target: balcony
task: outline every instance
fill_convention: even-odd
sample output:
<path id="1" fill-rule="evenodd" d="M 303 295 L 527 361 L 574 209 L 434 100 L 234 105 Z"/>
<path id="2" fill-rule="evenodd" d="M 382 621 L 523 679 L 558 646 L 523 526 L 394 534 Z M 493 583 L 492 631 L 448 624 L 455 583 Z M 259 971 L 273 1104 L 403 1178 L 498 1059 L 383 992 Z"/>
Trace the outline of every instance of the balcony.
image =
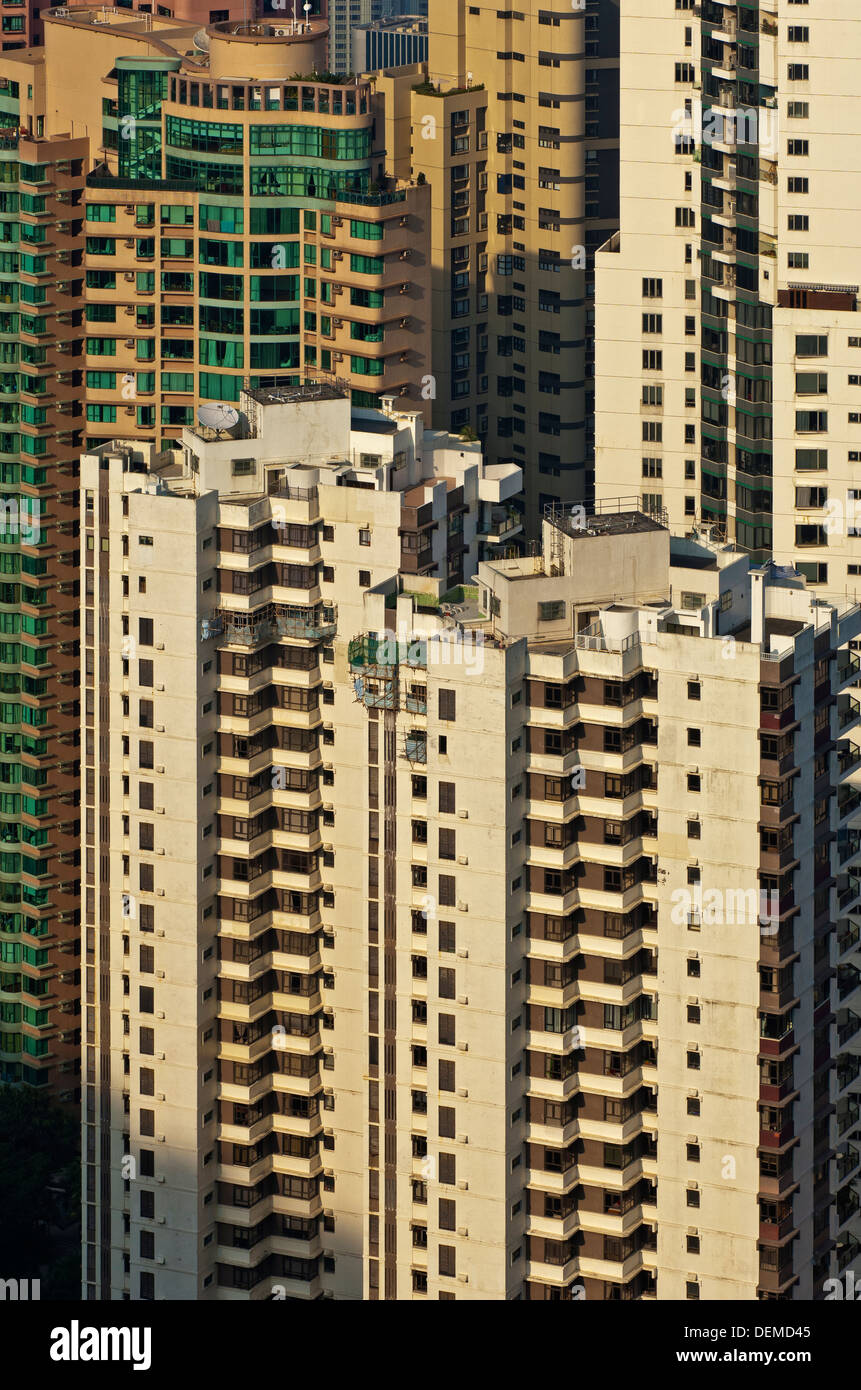
<path id="1" fill-rule="evenodd" d="M 312 641 L 320 641 L 334 636 L 336 632 L 336 610 L 331 607 L 305 608 L 271 602 L 258 610 L 241 611 L 224 608 L 216 609 L 210 618 L 201 621 L 201 639 L 220 638 L 219 645 L 255 646 L 286 636 Z"/>
<path id="2" fill-rule="evenodd" d="M 489 508 L 489 512 L 483 519 L 478 535 L 489 544 L 500 544 L 523 532 L 523 517 L 516 508 L 502 506 Z"/>
<path id="3" fill-rule="evenodd" d="M 836 1161 L 837 1183 L 841 1187 L 851 1172 L 855 1171 L 861 1161 L 861 1150 L 848 1143 L 845 1151 L 838 1155 Z"/>

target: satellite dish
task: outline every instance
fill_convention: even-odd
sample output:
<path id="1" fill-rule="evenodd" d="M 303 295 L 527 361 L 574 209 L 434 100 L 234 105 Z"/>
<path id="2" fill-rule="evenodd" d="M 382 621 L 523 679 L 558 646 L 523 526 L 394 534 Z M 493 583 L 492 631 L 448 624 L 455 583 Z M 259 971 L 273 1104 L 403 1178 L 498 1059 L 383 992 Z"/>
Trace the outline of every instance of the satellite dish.
<path id="1" fill-rule="evenodd" d="M 224 403 L 214 402 L 209 402 L 198 407 L 197 418 L 199 424 L 218 431 L 230 431 L 239 423 L 239 412 L 234 408 Z"/>

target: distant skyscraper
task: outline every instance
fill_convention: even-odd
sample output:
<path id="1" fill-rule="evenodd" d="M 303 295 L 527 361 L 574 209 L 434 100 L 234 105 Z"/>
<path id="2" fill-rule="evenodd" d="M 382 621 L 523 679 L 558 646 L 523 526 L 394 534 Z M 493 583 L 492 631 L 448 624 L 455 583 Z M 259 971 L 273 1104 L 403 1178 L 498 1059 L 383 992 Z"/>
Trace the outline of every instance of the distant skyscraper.
<path id="1" fill-rule="evenodd" d="M 353 54 L 352 37 L 353 31 L 357 25 L 370 23 L 385 17 L 384 0 L 327 0 L 328 5 L 329 39 L 329 66 L 332 71 L 341 74 L 352 71 Z"/>
<path id="2" fill-rule="evenodd" d="M 354 26 L 352 39 L 353 71 L 360 72 L 426 62 L 428 50 L 427 19 L 418 17 L 380 19 L 370 24 Z"/>
<path id="3" fill-rule="evenodd" d="M 859 165 L 861 145 L 855 78 L 857 23 L 847 6 L 825 16 L 786 0 L 770 0 L 756 8 L 682 4 L 646 18 L 622 3 L 621 229 L 596 256 L 598 294 L 597 393 L 597 495 L 640 497 L 643 507 L 663 509 L 672 526 L 709 525 L 753 553 L 795 564 L 811 583 L 829 592 L 861 593 L 861 322 L 857 268 L 861 251 L 861 186 L 844 172 Z"/>
<path id="4" fill-rule="evenodd" d="M 435 420 L 449 428 L 470 427 L 478 433 L 491 460 L 512 460 L 524 468 L 526 508 L 534 530 L 545 504 L 585 498 L 592 486 L 592 255 L 617 225 L 618 11 L 603 0 L 576 9 L 562 0 L 506 10 L 449 0 L 430 8 L 428 81 L 412 94 L 412 164 L 432 183 L 433 297 L 433 355 L 436 384 Z"/>

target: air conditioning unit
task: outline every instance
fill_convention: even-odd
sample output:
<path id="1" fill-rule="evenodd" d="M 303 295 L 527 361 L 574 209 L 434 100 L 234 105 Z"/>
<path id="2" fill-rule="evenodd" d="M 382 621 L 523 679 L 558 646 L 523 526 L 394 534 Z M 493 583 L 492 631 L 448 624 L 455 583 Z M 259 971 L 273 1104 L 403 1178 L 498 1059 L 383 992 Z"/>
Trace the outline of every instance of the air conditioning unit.
<path id="1" fill-rule="evenodd" d="M 163 774 L 165 770 L 164 765 L 156 765 L 155 770 L 156 773 Z"/>
<path id="2" fill-rule="evenodd" d="M 465 995 L 458 995 L 456 1002 L 463 1006 L 467 1006 L 469 1002 L 469 997 Z"/>
<path id="3" fill-rule="evenodd" d="M 468 1046 L 469 1046 L 467 1042 L 457 1042 L 457 1050 L 465 1052 L 468 1051 Z"/>
<path id="4" fill-rule="evenodd" d="M 468 1190 L 469 1185 L 467 1180 L 457 1180 L 457 1189 L 464 1191 Z"/>
<path id="5" fill-rule="evenodd" d="M 456 1134 L 456 1142 L 460 1144 L 469 1144 L 468 1135 L 464 1134 Z"/>
<path id="6" fill-rule="evenodd" d="M 467 1088 L 458 1088 L 457 1093 L 458 1097 L 463 1098 L 468 1098 L 469 1093 Z"/>
<path id="7" fill-rule="evenodd" d="M 124 272 L 124 279 L 126 282 L 133 283 L 135 279 L 135 272 Z M 130 306 L 126 312 L 133 312 L 133 308 Z"/>
<path id="8" fill-rule="evenodd" d="M 132 338 L 132 339 L 125 340 L 125 346 L 128 348 L 134 348 L 136 339 Z"/>
<path id="9" fill-rule="evenodd" d="M 458 957 L 463 959 L 467 959 L 469 955 L 468 949 L 462 948 L 458 949 L 456 953 Z"/>
<path id="10" fill-rule="evenodd" d="M 467 1227 L 457 1227 L 457 1235 L 464 1238 L 468 1238 L 469 1234 L 469 1231 Z"/>
<path id="11" fill-rule="evenodd" d="M 163 651 L 165 645 L 162 641 L 155 644 L 155 650 Z"/>
<path id="12" fill-rule="evenodd" d="M 457 858 L 457 863 L 460 865 L 468 865 L 469 861 L 468 856 L 464 855 L 459 855 Z"/>
<path id="13" fill-rule="evenodd" d="M 165 979 L 165 970 L 156 970 L 155 974 L 157 979 Z"/>
<path id="14" fill-rule="evenodd" d="M 155 813 L 159 815 L 165 815 L 165 807 L 155 807 Z"/>
<path id="15" fill-rule="evenodd" d="M 134 248 L 135 244 L 135 238 L 126 238 L 124 244 L 126 248 Z"/>
<path id="16" fill-rule="evenodd" d="M 156 895 L 160 897 L 165 897 L 165 891 L 162 887 L 156 890 Z"/>
<path id="17" fill-rule="evenodd" d="M 457 901 L 457 910 L 461 912 L 468 912 L 468 903 L 461 901 Z"/>

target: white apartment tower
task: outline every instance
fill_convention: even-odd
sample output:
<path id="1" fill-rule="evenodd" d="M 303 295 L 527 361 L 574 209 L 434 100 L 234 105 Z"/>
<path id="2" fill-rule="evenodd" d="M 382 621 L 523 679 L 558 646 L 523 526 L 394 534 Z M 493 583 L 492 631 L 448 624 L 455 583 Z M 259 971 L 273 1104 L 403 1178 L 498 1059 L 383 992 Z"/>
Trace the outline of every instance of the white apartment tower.
<path id="1" fill-rule="evenodd" d="M 859 931 L 835 906 L 852 907 L 843 825 L 857 802 L 857 660 L 844 651 L 861 626 L 858 608 L 821 604 L 799 578 L 751 565 L 739 549 L 678 540 L 641 512 L 603 512 L 579 527 L 560 513 L 545 523 L 541 556 L 492 558 L 518 469 L 484 464 L 479 452 L 395 409 L 353 412 L 340 388 L 245 393 L 232 434 L 186 429 L 181 453 L 157 456 L 118 442 L 82 459 L 86 925 L 84 1170 L 85 1290 L 90 1298 L 477 1300 L 805 1297 L 855 1257 L 856 1100 L 861 1014 L 853 956 Z"/>
<path id="2" fill-rule="evenodd" d="M 684 0 L 653 10 L 622 0 L 620 231 L 596 254 L 596 497 L 629 494 L 677 527 L 711 526 L 758 557 L 793 563 L 813 586 L 854 596 L 861 573 L 861 528 L 855 507 L 861 451 L 861 322 L 858 315 L 860 189 L 854 173 L 861 157 L 861 98 L 857 93 L 858 27 L 855 9 L 845 0 L 822 7 L 779 0 L 736 6 L 713 0 L 696 7 Z"/>

